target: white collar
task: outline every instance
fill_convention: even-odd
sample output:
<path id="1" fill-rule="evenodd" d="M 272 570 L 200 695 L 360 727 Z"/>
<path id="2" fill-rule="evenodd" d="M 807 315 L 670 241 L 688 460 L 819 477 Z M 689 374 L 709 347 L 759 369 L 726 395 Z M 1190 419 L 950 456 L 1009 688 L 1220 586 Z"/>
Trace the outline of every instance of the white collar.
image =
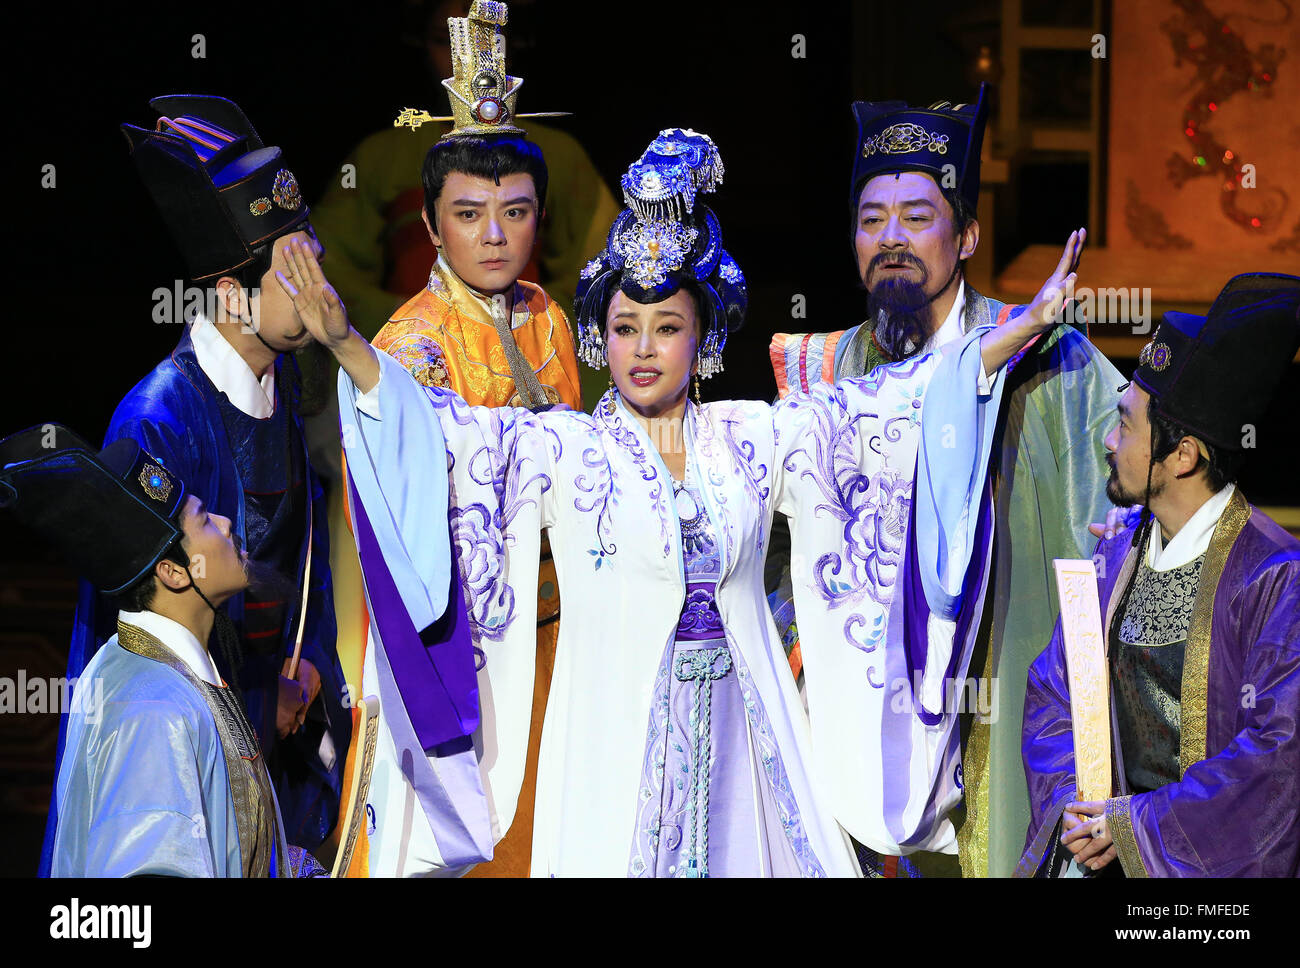
<path id="1" fill-rule="evenodd" d="M 954 303 L 944 321 L 922 348 L 922 353 L 929 353 L 940 349 L 947 344 L 960 338 L 963 334 L 963 320 L 965 301 L 964 280 L 960 280 Z"/>
<path id="2" fill-rule="evenodd" d="M 217 390 L 225 394 L 234 406 L 247 415 L 259 419 L 269 418 L 274 413 L 276 397 L 274 365 L 259 378 L 251 369 L 230 343 L 219 333 L 215 325 L 200 312 L 191 324 L 190 334 L 198 364 Z"/>
<path id="3" fill-rule="evenodd" d="M 174 620 L 155 612 L 146 610 L 137 612 L 122 610 L 118 614 L 119 620 L 139 628 L 156 638 L 183 662 L 194 675 L 211 685 L 221 687 L 222 681 L 210 655 L 189 629 Z"/>
<path id="4" fill-rule="evenodd" d="M 1215 528 L 1235 490 L 1235 484 L 1228 484 L 1202 504 L 1181 529 L 1164 546 L 1158 522 L 1151 528 L 1151 539 L 1148 546 L 1147 563 L 1152 570 L 1165 571 L 1182 566 L 1198 557 L 1207 550 Z"/>

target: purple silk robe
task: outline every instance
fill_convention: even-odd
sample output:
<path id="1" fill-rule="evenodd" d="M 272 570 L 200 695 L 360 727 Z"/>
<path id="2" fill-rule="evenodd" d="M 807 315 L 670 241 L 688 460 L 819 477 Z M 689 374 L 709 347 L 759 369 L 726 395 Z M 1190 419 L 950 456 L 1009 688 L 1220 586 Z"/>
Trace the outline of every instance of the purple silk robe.
<path id="1" fill-rule="evenodd" d="M 1188 633 L 1181 693 L 1180 781 L 1146 793 L 1129 795 L 1125 788 L 1106 802 L 1106 819 L 1126 876 L 1296 876 L 1300 865 L 1300 641 L 1300 543 L 1235 492 L 1216 526 L 1205 560 Z M 1023 754 L 1033 816 L 1016 876 L 1034 876 L 1049 853 L 1064 806 L 1075 797 L 1074 751 L 1064 647 L 1059 619 L 1051 643 L 1030 668 L 1023 723 Z M 1097 546 L 1100 595 L 1107 630 L 1117 605 L 1111 594 L 1123 588 L 1139 557 L 1127 530 Z M 1112 751 L 1118 751 L 1118 739 L 1112 727 Z"/>

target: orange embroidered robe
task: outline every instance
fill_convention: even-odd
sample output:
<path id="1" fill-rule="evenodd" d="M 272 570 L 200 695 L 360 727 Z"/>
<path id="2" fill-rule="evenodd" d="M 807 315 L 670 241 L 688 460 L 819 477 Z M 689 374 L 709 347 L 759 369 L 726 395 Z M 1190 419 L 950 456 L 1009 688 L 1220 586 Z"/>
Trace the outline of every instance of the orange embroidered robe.
<path id="1" fill-rule="evenodd" d="M 473 406 L 523 406 L 485 298 L 467 287 L 440 258 L 432 271 L 429 286 L 402 306 L 378 333 L 372 345 L 398 360 L 422 385 L 451 388 Z M 493 862 L 477 866 L 469 876 L 525 876 L 529 874 L 538 753 L 559 628 L 558 586 L 547 540 L 543 540 L 539 579 L 538 622 L 535 685 L 526 771 L 512 828 L 497 846 Z M 577 360 L 567 318 L 561 308 L 537 284 L 521 281 L 516 284 L 511 324 L 515 341 L 551 403 L 564 403 L 576 410 L 582 410 Z"/>
<path id="2" fill-rule="evenodd" d="M 373 340 L 375 348 L 394 357 L 424 385 L 451 388 L 473 406 L 523 406 L 485 298 L 467 287 L 439 258 L 431 275 L 430 285 L 398 309 Z M 535 373 L 550 402 L 581 409 L 578 365 L 568 321 L 562 309 L 538 285 L 522 281 L 516 283 L 511 323 L 515 342 Z"/>

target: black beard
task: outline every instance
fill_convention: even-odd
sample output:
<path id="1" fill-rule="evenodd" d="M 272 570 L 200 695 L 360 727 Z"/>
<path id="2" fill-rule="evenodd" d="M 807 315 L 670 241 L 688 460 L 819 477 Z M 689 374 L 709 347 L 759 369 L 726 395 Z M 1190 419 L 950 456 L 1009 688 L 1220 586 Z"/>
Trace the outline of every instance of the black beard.
<path id="1" fill-rule="evenodd" d="M 919 351 L 930 335 L 931 300 L 924 291 L 926 277 L 923 265 L 921 281 L 892 277 L 882 279 L 867 295 L 868 320 L 874 327 L 875 336 L 881 348 L 894 360 L 902 360 Z"/>
<path id="2" fill-rule="evenodd" d="M 1163 490 L 1163 485 L 1152 484 L 1149 495 L 1134 494 L 1124 489 L 1119 480 L 1113 459 L 1108 455 L 1107 460 L 1111 470 L 1106 486 L 1106 495 L 1113 505 L 1123 508 L 1146 504 L 1148 498 L 1158 497 Z"/>

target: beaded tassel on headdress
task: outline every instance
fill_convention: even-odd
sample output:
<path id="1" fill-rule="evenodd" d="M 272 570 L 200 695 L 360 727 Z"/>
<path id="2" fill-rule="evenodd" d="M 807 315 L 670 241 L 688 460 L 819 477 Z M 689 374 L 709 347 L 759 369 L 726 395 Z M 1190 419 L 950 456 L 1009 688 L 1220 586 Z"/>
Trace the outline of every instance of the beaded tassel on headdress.
<path id="1" fill-rule="evenodd" d="M 722 352 L 725 347 L 727 335 L 725 329 L 710 329 L 705 338 L 698 352 L 699 358 L 699 375 L 705 379 L 723 371 Z"/>
<path id="2" fill-rule="evenodd" d="M 599 369 L 608 364 L 604 342 L 599 333 L 597 327 L 593 324 L 584 327 L 579 342 L 577 354 L 580 360 L 594 369 Z"/>
<path id="3" fill-rule="evenodd" d="M 663 130 L 620 179 L 626 207 L 611 227 L 605 250 L 580 272 L 576 311 L 579 330 L 578 356 L 596 369 L 607 361 L 603 317 L 616 287 L 641 302 L 655 302 L 669 297 L 687 283 L 693 283 L 700 289 L 703 334 L 698 351 L 698 375 L 707 378 L 723 370 L 721 356 L 730 326 L 740 325 L 747 299 L 743 273 L 721 246 L 721 230 L 713 213 L 704 205 L 696 206 L 697 195 L 714 191 L 721 184 L 725 169 L 716 145 L 708 136 L 688 129 L 672 128 Z"/>
<path id="4" fill-rule="evenodd" d="M 679 221 L 693 212 L 696 193 L 712 192 L 721 185 L 725 169 L 715 144 L 709 137 L 689 129 L 670 128 L 663 131 L 621 178 L 625 204 L 635 212 L 641 220 Z"/>

